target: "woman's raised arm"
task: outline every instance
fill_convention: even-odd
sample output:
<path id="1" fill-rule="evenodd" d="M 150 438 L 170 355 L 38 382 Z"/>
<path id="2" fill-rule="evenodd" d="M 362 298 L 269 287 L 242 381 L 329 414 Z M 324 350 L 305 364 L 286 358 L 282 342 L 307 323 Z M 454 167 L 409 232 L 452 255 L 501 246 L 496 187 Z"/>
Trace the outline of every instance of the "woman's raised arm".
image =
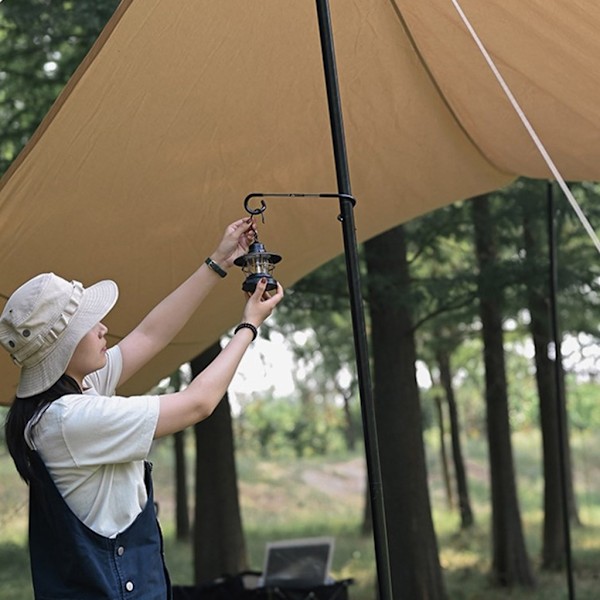
<path id="1" fill-rule="evenodd" d="M 118 344 L 123 358 L 123 370 L 119 381 L 119 385 L 126 381 L 165 347 L 181 330 L 222 275 L 218 273 L 219 269 L 226 271 L 237 257 L 247 252 L 249 245 L 255 238 L 255 225 L 252 219 L 245 218 L 237 221 L 228 226 L 218 247 L 209 257 L 217 264 L 213 269 L 205 263 L 185 281 L 163 300 L 141 321 L 139 325 Z"/>

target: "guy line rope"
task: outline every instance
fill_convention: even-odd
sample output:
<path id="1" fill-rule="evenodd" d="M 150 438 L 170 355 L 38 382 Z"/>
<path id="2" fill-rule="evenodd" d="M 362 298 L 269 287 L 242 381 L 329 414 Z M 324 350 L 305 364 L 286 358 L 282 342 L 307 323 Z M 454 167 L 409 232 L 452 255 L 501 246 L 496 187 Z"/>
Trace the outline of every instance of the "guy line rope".
<path id="1" fill-rule="evenodd" d="M 594 230 L 577 201 L 574 197 L 534 129 L 495 64 L 478 35 L 463 11 L 457 0 L 451 0 L 456 10 L 504 92 L 550 170 L 567 198 L 573 209 L 600 254 L 600 242 Z"/>

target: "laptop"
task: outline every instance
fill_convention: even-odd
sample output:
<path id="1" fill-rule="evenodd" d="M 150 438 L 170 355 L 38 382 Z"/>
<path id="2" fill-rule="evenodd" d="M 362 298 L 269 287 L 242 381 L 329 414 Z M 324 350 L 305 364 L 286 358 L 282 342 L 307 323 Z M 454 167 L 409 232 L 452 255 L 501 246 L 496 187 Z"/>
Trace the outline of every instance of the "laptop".
<path id="1" fill-rule="evenodd" d="M 329 577 L 334 547 L 334 537 L 315 537 L 307 538 L 268 542 L 266 546 L 264 567 L 259 585 L 263 587 L 298 588 L 313 587 L 326 584 L 331 581 Z"/>

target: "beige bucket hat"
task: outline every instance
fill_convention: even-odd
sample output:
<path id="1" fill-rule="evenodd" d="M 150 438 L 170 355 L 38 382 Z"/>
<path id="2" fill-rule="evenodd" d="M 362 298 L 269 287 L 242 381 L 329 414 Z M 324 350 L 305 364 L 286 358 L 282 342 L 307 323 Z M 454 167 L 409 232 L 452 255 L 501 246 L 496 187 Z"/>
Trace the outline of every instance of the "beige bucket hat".
<path id="1" fill-rule="evenodd" d="M 101 281 L 87 288 L 77 281 L 68 281 L 52 273 L 43 273 L 26 282 L 11 295 L 0 316 L 0 345 L 6 349 L 15 363 L 21 367 L 20 381 L 17 390 L 17 397 L 27 398 L 49 389 L 64 373 L 79 342 L 112 308 L 118 299 L 118 288 L 115 282 L 108 280 Z"/>

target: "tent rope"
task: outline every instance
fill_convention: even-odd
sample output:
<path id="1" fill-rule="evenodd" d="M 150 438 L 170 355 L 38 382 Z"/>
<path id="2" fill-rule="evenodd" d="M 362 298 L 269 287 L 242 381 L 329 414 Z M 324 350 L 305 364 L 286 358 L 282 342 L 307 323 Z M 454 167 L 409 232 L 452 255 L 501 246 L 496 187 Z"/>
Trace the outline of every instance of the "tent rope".
<path id="1" fill-rule="evenodd" d="M 508 86 L 472 25 L 463 11 L 457 0 L 451 0 L 452 3 L 469 32 L 484 58 L 523 124 L 551 172 L 567 198 L 573 209 L 600 254 L 600 241 L 589 221 L 568 187 L 563 178 L 521 107 Z"/>

